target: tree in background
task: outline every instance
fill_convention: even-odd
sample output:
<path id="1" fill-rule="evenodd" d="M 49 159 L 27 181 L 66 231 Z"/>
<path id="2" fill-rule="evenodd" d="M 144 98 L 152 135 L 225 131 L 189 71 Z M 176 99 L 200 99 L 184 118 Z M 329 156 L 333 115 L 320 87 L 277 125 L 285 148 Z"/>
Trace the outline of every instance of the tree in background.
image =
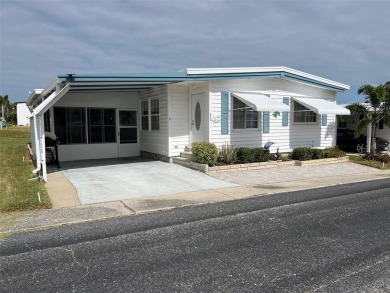
<path id="1" fill-rule="evenodd" d="M 11 101 L 5 111 L 6 121 L 14 125 L 18 124 L 17 123 L 16 104 L 15 103 L 11 103 Z"/>
<path id="2" fill-rule="evenodd" d="M 6 122 L 6 110 L 9 106 L 9 102 L 8 95 L 3 95 L 5 96 L 0 95 L 1 114 L 1 120 L 5 120 Z M 0 120 L 0 129 L 2 129 L 3 125 Z"/>
<path id="3" fill-rule="evenodd" d="M 1 112 L 1 116 L 4 120 L 5 118 L 5 114 L 6 108 L 10 107 L 9 106 L 9 102 L 10 104 L 8 97 L 8 95 L 3 95 L 5 96 L 0 95 Z"/>
<path id="4" fill-rule="evenodd" d="M 390 127 L 390 97 L 387 91 L 390 87 L 390 83 L 388 82 L 384 85 L 380 85 L 376 87 L 369 85 L 364 85 L 359 88 L 357 93 L 365 95 L 365 104 L 358 103 L 354 103 L 347 106 L 351 113 L 357 115 L 362 118 L 358 122 L 355 131 L 355 137 L 359 137 L 371 124 L 372 129 L 371 136 L 371 154 L 375 154 L 376 150 L 376 134 L 379 120 L 383 120 L 384 124 Z"/>
<path id="5" fill-rule="evenodd" d="M 387 81 L 384 86 L 386 91 L 387 97 L 386 96 L 387 102 L 390 102 L 390 81 Z"/>
<path id="6" fill-rule="evenodd" d="M 8 96 L 9 95 L 0 95 L 1 118 L 5 121 L 11 123 L 11 124 L 15 124 L 17 123 L 16 118 L 16 106 L 15 104 L 10 102 Z M 2 128 L 2 124 L 1 122 L 0 129 Z"/>

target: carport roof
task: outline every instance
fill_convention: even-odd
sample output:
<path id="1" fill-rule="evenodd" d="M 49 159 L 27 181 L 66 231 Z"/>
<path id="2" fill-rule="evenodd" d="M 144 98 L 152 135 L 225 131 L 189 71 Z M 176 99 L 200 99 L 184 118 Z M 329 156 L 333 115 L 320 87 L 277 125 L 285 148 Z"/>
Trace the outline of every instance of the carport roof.
<path id="1" fill-rule="evenodd" d="M 58 83 L 66 84 L 70 84 L 70 91 L 124 91 L 136 91 L 145 90 L 167 84 L 183 82 L 197 82 L 211 80 L 246 79 L 259 78 L 280 78 L 310 85 L 338 92 L 348 90 L 349 86 L 341 83 L 303 72 L 286 67 L 242 67 L 240 68 L 189 68 L 183 71 L 162 73 L 107 73 L 85 74 L 63 74 L 56 76 L 52 82 L 43 90 L 39 96 L 35 95 L 31 95 L 27 101 L 28 106 L 36 104 L 34 101 L 40 98 L 46 99 L 55 89 Z"/>

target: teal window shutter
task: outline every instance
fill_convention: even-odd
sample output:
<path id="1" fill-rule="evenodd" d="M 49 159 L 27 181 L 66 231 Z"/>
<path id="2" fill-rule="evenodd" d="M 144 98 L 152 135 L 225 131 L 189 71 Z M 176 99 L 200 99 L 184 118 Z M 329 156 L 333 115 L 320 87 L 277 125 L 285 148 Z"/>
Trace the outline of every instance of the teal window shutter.
<path id="1" fill-rule="evenodd" d="M 221 133 L 222 135 L 227 134 L 229 134 L 229 92 L 221 92 Z"/>
<path id="2" fill-rule="evenodd" d="M 322 114 L 322 126 L 327 126 L 327 114 Z"/>
<path id="3" fill-rule="evenodd" d="M 268 112 L 263 112 L 263 133 L 269 133 L 270 125 L 270 112 L 266 111 Z"/>
<path id="4" fill-rule="evenodd" d="M 288 112 L 283 112 L 282 115 L 282 126 L 288 126 L 289 114 Z M 283 103 L 287 105 L 289 105 L 289 97 L 283 97 Z"/>

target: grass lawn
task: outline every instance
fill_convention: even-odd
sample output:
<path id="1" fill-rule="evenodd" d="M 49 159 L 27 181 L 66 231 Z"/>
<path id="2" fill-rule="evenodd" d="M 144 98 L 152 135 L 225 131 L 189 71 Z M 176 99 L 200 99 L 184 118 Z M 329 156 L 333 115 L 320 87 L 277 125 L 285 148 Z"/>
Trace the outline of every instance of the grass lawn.
<path id="1" fill-rule="evenodd" d="M 27 143 L 30 142 L 30 127 L 11 127 L 7 129 L 0 130 L 0 212 L 7 212 L 21 210 L 27 210 L 43 208 L 51 208 L 51 203 L 43 183 L 44 182 L 35 180 L 28 180 L 36 176 L 31 172 L 35 168 L 26 147 Z M 41 204 L 38 199 L 38 191 L 41 198 Z"/>
<path id="2" fill-rule="evenodd" d="M 352 162 L 367 166 L 379 169 L 386 170 L 390 169 L 390 163 L 384 163 L 371 160 L 366 160 L 364 159 L 360 156 L 349 156 L 350 163 L 351 162 Z"/>

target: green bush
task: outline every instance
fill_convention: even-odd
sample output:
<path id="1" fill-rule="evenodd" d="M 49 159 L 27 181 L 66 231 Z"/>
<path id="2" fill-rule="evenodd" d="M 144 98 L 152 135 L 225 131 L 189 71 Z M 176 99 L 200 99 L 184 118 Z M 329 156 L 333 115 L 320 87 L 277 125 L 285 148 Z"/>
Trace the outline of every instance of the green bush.
<path id="1" fill-rule="evenodd" d="M 324 151 L 320 149 L 311 149 L 312 155 L 312 159 L 322 159 L 324 156 Z"/>
<path id="2" fill-rule="evenodd" d="M 337 158 L 342 157 L 346 155 L 346 153 L 342 151 L 337 147 L 332 147 L 326 148 L 323 150 L 319 149 L 315 149 L 307 147 L 299 147 L 294 149 L 291 155 L 291 159 L 295 160 L 299 160 L 302 161 L 314 159 L 329 158 Z"/>
<path id="3" fill-rule="evenodd" d="M 255 162 L 255 151 L 252 149 L 248 147 L 239 147 L 241 148 L 237 148 L 237 159 L 242 163 L 251 163 Z"/>
<path id="4" fill-rule="evenodd" d="M 253 161 L 258 162 L 266 162 L 268 161 L 270 156 L 269 151 L 264 149 L 265 148 L 259 147 L 253 149 L 255 160 Z"/>
<path id="5" fill-rule="evenodd" d="M 336 146 L 335 147 L 331 147 L 325 148 L 323 152 L 324 152 L 324 158 L 336 158 L 343 157 L 347 154 L 345 152 L 341 150 Z"/>
<path id="6" fill-rule="evenodd" d="M 219 154 L 219 160 L 221 163 L 230 164 L 234 163 L 236 160 L 236 149 L 231 145 L 227 143 L 226 143 L 220 147 Z"/>
<path id="7" fill-rule="evenodd" d="M 312 159 L 313 155 L 312 149 L 308 147 L 298 147 L 294 149 L 291 155 L 291 158 L 294 160 L 304 161 Z"/>
<path id="8" fill-rule="evenodd" d="M 213 166 L 217 163 L 218 159 L 218 151 L 217 147 L 213 144 L 208 142 L 195 142 L 193 143 L 192 144 L 192 153 L 193 161 L 194 161 L 201 164 L 208 164 L 209 166 Z"/>

